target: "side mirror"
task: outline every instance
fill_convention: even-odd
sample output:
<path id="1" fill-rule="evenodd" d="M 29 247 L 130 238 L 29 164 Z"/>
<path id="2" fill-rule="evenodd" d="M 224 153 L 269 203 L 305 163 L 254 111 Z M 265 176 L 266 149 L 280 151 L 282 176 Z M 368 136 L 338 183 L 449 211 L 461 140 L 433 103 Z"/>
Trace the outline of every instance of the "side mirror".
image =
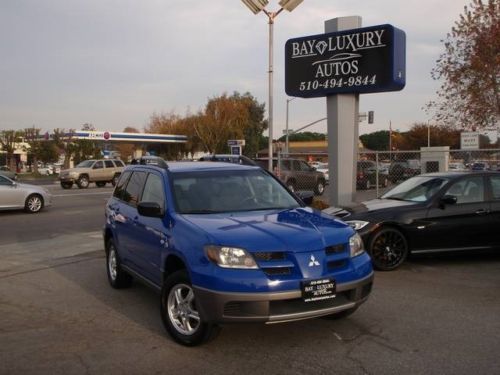
<path id="1" fill-rule="evenodd" d="M 440 203 L 443 205 L 449 205 L 456 204 L 457 202 L 457 197 L 453 195 L 445 195 L 440 199 Z"/>
<path id="2" fill-rule="evenodd" d="M 137 207 L 138 211 L 138 212 L 141 216 L 150 217 L 155 217 L 160 218 L 164 216 L 164 214 L 163 210 L 158 203 L 154 202 L 140 202 Z"/>
<path id="3" fill-rule="evenodd" d="M 314 193 L 311 191 L 297 191 L 295 194 L 308 206 L 312 205 L 314 196 Z"/>

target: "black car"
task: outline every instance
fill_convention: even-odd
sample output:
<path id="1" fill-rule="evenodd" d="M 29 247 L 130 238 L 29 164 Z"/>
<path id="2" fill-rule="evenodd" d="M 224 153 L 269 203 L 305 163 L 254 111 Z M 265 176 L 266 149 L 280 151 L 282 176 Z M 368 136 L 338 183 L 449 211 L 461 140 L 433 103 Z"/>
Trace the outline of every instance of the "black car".
<path id="1" fill-rule="evenodd" d="M 491 249 L 500 248 L 500 173 L 491 171 L 471 172 L 458 172 L 434 173 L 412 177 L 389 191 L 380 198 L 364 202 L 357 207 L 341 209 L 330 208 L 325 211 L 341 218 L 352 225 L 362 237 L 374 265 L 378 270 L 391 270 L 400 266 L 410 253 L 438 252 L 445 251 Z"/>
<path id="2" fill-rule="evenodd" d="M 358 189 L 364 189 L 368 190 L 376 186 L 377 182 L 377 173 L 378 175 L 378 184 L 383 187 L 387 187 L 389 183 L 388 175 L 386 171 L 382 168 L 377 168 L 377 164 L 373 161 L 367 160 L 357 161 L 357 169 L 356 184 Z"/>

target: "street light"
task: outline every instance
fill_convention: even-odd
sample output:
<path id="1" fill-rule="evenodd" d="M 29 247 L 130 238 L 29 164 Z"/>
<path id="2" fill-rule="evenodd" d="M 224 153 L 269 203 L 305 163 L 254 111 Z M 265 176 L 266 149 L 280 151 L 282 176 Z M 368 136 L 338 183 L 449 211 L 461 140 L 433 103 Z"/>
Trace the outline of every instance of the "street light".
<path id="1" fill-rule="evenodd" d="M 268 108 L 269 116 L 268 114 L 269 130 L 268 151 L 269 157 L 268 170 L 272 172 L 273 144 L 273 30 L 274 20 L 283 10 L 292 11 L 304 0 L 280 0 L 278 4 L 282 7 L 278 11 L 274 12 L 270 12 L 265 9 L 266 5 L 270 2 L 267 0 L 241 0 L 255 15 L 262 11 L 268 17 L 269 31 L 269 64 L 268 77 L 269 93 Z"/>

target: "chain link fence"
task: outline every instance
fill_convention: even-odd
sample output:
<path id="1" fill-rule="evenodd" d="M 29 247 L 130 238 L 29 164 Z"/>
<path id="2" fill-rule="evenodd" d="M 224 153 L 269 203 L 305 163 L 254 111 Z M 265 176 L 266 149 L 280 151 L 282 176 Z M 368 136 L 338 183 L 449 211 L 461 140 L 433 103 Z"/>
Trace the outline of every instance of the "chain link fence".
<path id="1" fill-rule="evenodd" d="M 433 148 L 428 150 L 402 151 L 368 151 L 359 153 L 356 172 L 356 202 L 375 198 L 408 178 L 424 173 L 451 171 L 484 170 L 500 170 L 500 149 L 468 150 L 450 150 L 446 148 L 438 149 Z M 275 173 L 279 175 L 283 182 L 295 190 L 314 190 L 318 198 L 327 203 L 329 185 L 335 177 L 329 175 L 328 154 L 321 152 L 313 153 L 291 153 L 286 156 L 279 155 L 281 168 L 276 168 Z M 317 181 L 322 179 L 317 175 L 317 171 L 323 173 L 325 187 L 318 190 Z"/>

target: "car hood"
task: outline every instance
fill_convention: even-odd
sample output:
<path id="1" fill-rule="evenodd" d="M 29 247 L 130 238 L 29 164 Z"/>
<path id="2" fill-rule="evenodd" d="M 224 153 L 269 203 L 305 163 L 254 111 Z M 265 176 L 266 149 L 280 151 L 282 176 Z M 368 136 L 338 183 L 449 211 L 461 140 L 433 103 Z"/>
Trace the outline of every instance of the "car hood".
<path id="1" fill-rule="evenodd" d="M 419 204 L 418 202 L 403 201 L 399 200 L 385 199 L 378 198 L 373 200 L 365 201 L 356 205 L 339 208 L 340 207 L 330 207 L 323 210 L 324 213 L 340 218 L 347 220 L 351 220 L 351 216 L 355 216 L 357 214 L 367 214 L 389 210 L 393 210 L 402 207 L 408 207 L 415 206 Z"/>
<path id="2" fill-rule="evenodd" d="M 205 231 L 213 243 L 219 245 L 241 247 L 251 251 L 284 251 L 301 252 L 321 250 L 328 246 L 347 242 L 354 232 L 348 225 L 327 215 L 309 208 L 299 208 L 285 211 L 266 211 L 200 215 L 196 214 L 182 215 L 186 220 Z"/>

